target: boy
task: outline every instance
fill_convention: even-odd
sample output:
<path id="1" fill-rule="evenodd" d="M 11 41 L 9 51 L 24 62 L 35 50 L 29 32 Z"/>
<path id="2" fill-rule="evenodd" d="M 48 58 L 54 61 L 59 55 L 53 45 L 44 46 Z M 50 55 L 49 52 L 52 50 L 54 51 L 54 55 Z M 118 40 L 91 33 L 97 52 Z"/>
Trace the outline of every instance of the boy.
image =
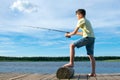
<path id="1" fill-rule="evenodd" d="M 86 12 L 84 9 L 79 9 L 76 11 L 76 15 L 78 19 L 78 21 L 77 26 L 73 32 L 67 33 L 64 35 L 67 37 L 69 37 L 73 35 L 79 35 L 83 36 L 83 38 L 71 44 L 70 45 L 70 62 L 69 63 L 64 65 L 64 67 L 74 67 L 74 59 L 75 49 L 74 51 L 75 47 L 79 48 L 85 46 L 87 51 L 87 54 L 91 62 L 92 70 L 91 74 L 88 74 L 88 76 L 96 76 L 95 69 L 95 65 L 94 50 L 94 46 L 95 38 L 93 30 L 90 22 L 85 18 Z M 83 32 L 78 32 L 79 29 L 83 30 L 81 31 Z"/>

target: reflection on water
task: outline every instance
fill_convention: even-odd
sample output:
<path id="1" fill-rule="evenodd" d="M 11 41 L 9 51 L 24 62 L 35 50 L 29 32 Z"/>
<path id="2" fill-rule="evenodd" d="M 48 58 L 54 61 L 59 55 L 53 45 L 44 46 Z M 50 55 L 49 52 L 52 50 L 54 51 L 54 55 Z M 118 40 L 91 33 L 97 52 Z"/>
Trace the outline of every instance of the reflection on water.
<path id="1" fill-rule="evenodd" d="M 10 72 L 25 73 L 56 73 L 56 71 L 58 68 L 68 62 L 0 62 L 0 72 Z M 120 62 L 97 62 L 96 67 L 96 72 L 99 73 L 120 73 Z M 75 62 L 75 66 L 74 68 L 76 73 L 90 73 L 91 69 L 91 67 L 90 62 Z"/>

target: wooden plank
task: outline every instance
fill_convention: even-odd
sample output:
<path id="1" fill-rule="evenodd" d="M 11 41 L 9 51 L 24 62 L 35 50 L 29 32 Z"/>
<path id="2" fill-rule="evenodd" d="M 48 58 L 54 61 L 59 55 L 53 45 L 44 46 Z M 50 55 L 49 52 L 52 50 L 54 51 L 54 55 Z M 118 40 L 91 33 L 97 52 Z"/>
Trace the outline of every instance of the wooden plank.
<path id="1" fill-rule="evenodd" d="M 112 76 L 107 75 L 109 76 L 105 76 L 103 77 L 107 80 L 117 80 Z"/>
<path id="2" fill-rule="evenodd" d="M 0 73 L 0 80 L 9 80 L 9 79 L 20 75 L 24 75 L 23 74 L 15 73 Z"/>
<path id="3" fill-rule="evenodd" d="M 79 74 L 76 74 L 73 78 L 69 79 L 57 79 L 55 74 L 54 77 L 50 79 L 53 80 L 79 80 Z"/>
<path id="4" fill-rule="evenodd" d="M 21 74 L 23 75 L 19 75 L 8 79 L 9 80 L 16 80 L 23 77 L 27 76 L 29 74 Z"/>
<path id="5" fill-rule="evenodd" d="M 40 80 L 40 79 L 42 75 L 40 74 L 29 74 L 29 75 L 17 78 L 18 79 L 13 79 L 16 80 Z"/>
<path id="6" fill-rule="evenodd" d="M 41 80 L 48 76 L 47 74 L 34 74 L 33 76 L 29 76 L 29 77 L 33 78 L 29 80 Z M 25 78 L 25 80 L 26 80 L 26 79 Z"/>
<path id="7" fill-rule="evenodd" d="M 98 80 L 98 78 L 96 77 L 89 77 L 88 80 Z"/>
<path id="8" fill-rule="evenodd" d="M 99 74 L 101 75 L 97 75 L 97 80 L 120 80 L 120 76 L 116 76 L 113 74 Z"/>
<path id="9" fill-rule="evenodd" d="M 79 77 L 80 80 L 88 80 L 89 77 L 85 74 L 80 74 Z"/>
<path id="10" fill-rule="evenodd" d="M 41 79 L 46 80 L 52 80 L 55 76 L 56 78 L 55 74 L 48 74 Z"/>
<path id="11" fill-rule="evenodd" d="M 51 80 L 61 80 L 59 79 L 58 79 L 55 75 L 52 79 L 51 77 Z"/>
<path id="12" fill-rule="evenodd" d="M 96 76 L 97 80 L 106 80 L 104 76 L 105 75 L 98 75 Z"/>
<path id="13" fill-rule="evenodd" d="M 40 79 L 41 80 L 46 80 L 44 79 L 48 80 L 52 80 L 48 77 L 52 76 L 48 74 L 45 74 L 41 76 Z M 54 76 L 53 75 L 53 77 L 54 77 Z"/>
<path id="14" fill-rule="evenodd" d="M 120 80 L 120 76 L 118 75 L 116 75 L 112 77 L 116 80 Z"/>
<path id="15" fill-rule="evenodd" d="M 33 74 L 26 74 L 12 73 L 0 73 L 0 80 L 120 80 L 120 75 L 114 74 L 100 74 L 95 77 L 97 78 L 93 77 L 87 77 L 87 75 L 83 74 L 79 74 L 81 75 L 77 74 L 71 79 L 57 79 L 55 74 L 35 74 L 37 73 Z"/>
<path id="16" fill-rule="evenodd" d="M 81 75 L 78 74 L 74 75 L 74 77 L 69 80 L 79 80 L 80 76 Z"/>

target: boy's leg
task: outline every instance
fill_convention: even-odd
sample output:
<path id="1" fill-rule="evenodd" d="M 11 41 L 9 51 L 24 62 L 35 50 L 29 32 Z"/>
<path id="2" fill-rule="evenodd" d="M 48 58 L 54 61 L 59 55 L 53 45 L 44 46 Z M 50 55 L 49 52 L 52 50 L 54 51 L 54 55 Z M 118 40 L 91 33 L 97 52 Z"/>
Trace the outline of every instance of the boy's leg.
<path id="1" fill-rule="evenodd" d="M 64 65 L 64 67 L 73 67 L 74 65 L 74 58 L 75 52 L 74 48 L 75 48 L 74 44 L 70 44 L 70 62 L 69 63 Z"/>
<path id="2" fill-rule="evenodd" d="M 91 62 L 92 70 L 91 74 L 88 75 L 90 76 L 96 76 L 96 74 L 95 70 L 96 64 L 95 59 L 93 55 L 88 55 L 89 58 Z"/>
<path id="3" fill-rule="evenodd" d="M 64 67 L 73 67 L 74 65 L 74 59 L 75 51 L 75 47 L 79 48 L 86 45 L 87 43 L 87 42 L 86 38 L 83 38 L 75 42 L 70 45 L 70 62 L 69 63 L 64 65 Z"/>
<path id="4" fill-rule="evenodd" d="M 86 46 L 87 53 L 89 58 L 91 62 L 92 71 L 90 75 L 89 73 L 89 76 L 96 76 L 95 69 L 96 65 L 94 55 L 94 46 L 95 38 L 88 37 L 87 40 L 88 38 L 88 44 Z"/>

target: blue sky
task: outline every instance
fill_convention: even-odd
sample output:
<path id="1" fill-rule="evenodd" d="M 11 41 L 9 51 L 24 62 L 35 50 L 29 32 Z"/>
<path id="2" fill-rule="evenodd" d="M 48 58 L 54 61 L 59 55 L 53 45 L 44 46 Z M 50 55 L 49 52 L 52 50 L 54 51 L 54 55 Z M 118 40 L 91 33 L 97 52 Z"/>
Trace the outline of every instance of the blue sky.
<path id="1" fill-rule="evenodd" d="M 73 37 L 69 39 L 64 37 L 64 33 L 54 32 L 50 31 L 42 30 L 26 27 L 23 27 L 26 25 L 42 27 L 56 29 L 60 30 L 71 31 L 76 27 L 77 19 L 75 15 L 75 11 L 80 8 L 82 8 L 86 9 L 87 13 L 87 17 L 91 22 L 96 36 L 95 51 L 95 56 L 120 56 L 120 4 L 119 6 L 120 1 L 118 0 L 55 0 L 57 1 L 49 0 L 1 0 L 0 3 L 0 56 L 69 56 L 69 44 L 82 37 L 78 36 L 73 36 Z M 86 56 L 86 51 L 84 46 L 83 48 L 77 49 L 76 47 L 76 56 Z"/>

